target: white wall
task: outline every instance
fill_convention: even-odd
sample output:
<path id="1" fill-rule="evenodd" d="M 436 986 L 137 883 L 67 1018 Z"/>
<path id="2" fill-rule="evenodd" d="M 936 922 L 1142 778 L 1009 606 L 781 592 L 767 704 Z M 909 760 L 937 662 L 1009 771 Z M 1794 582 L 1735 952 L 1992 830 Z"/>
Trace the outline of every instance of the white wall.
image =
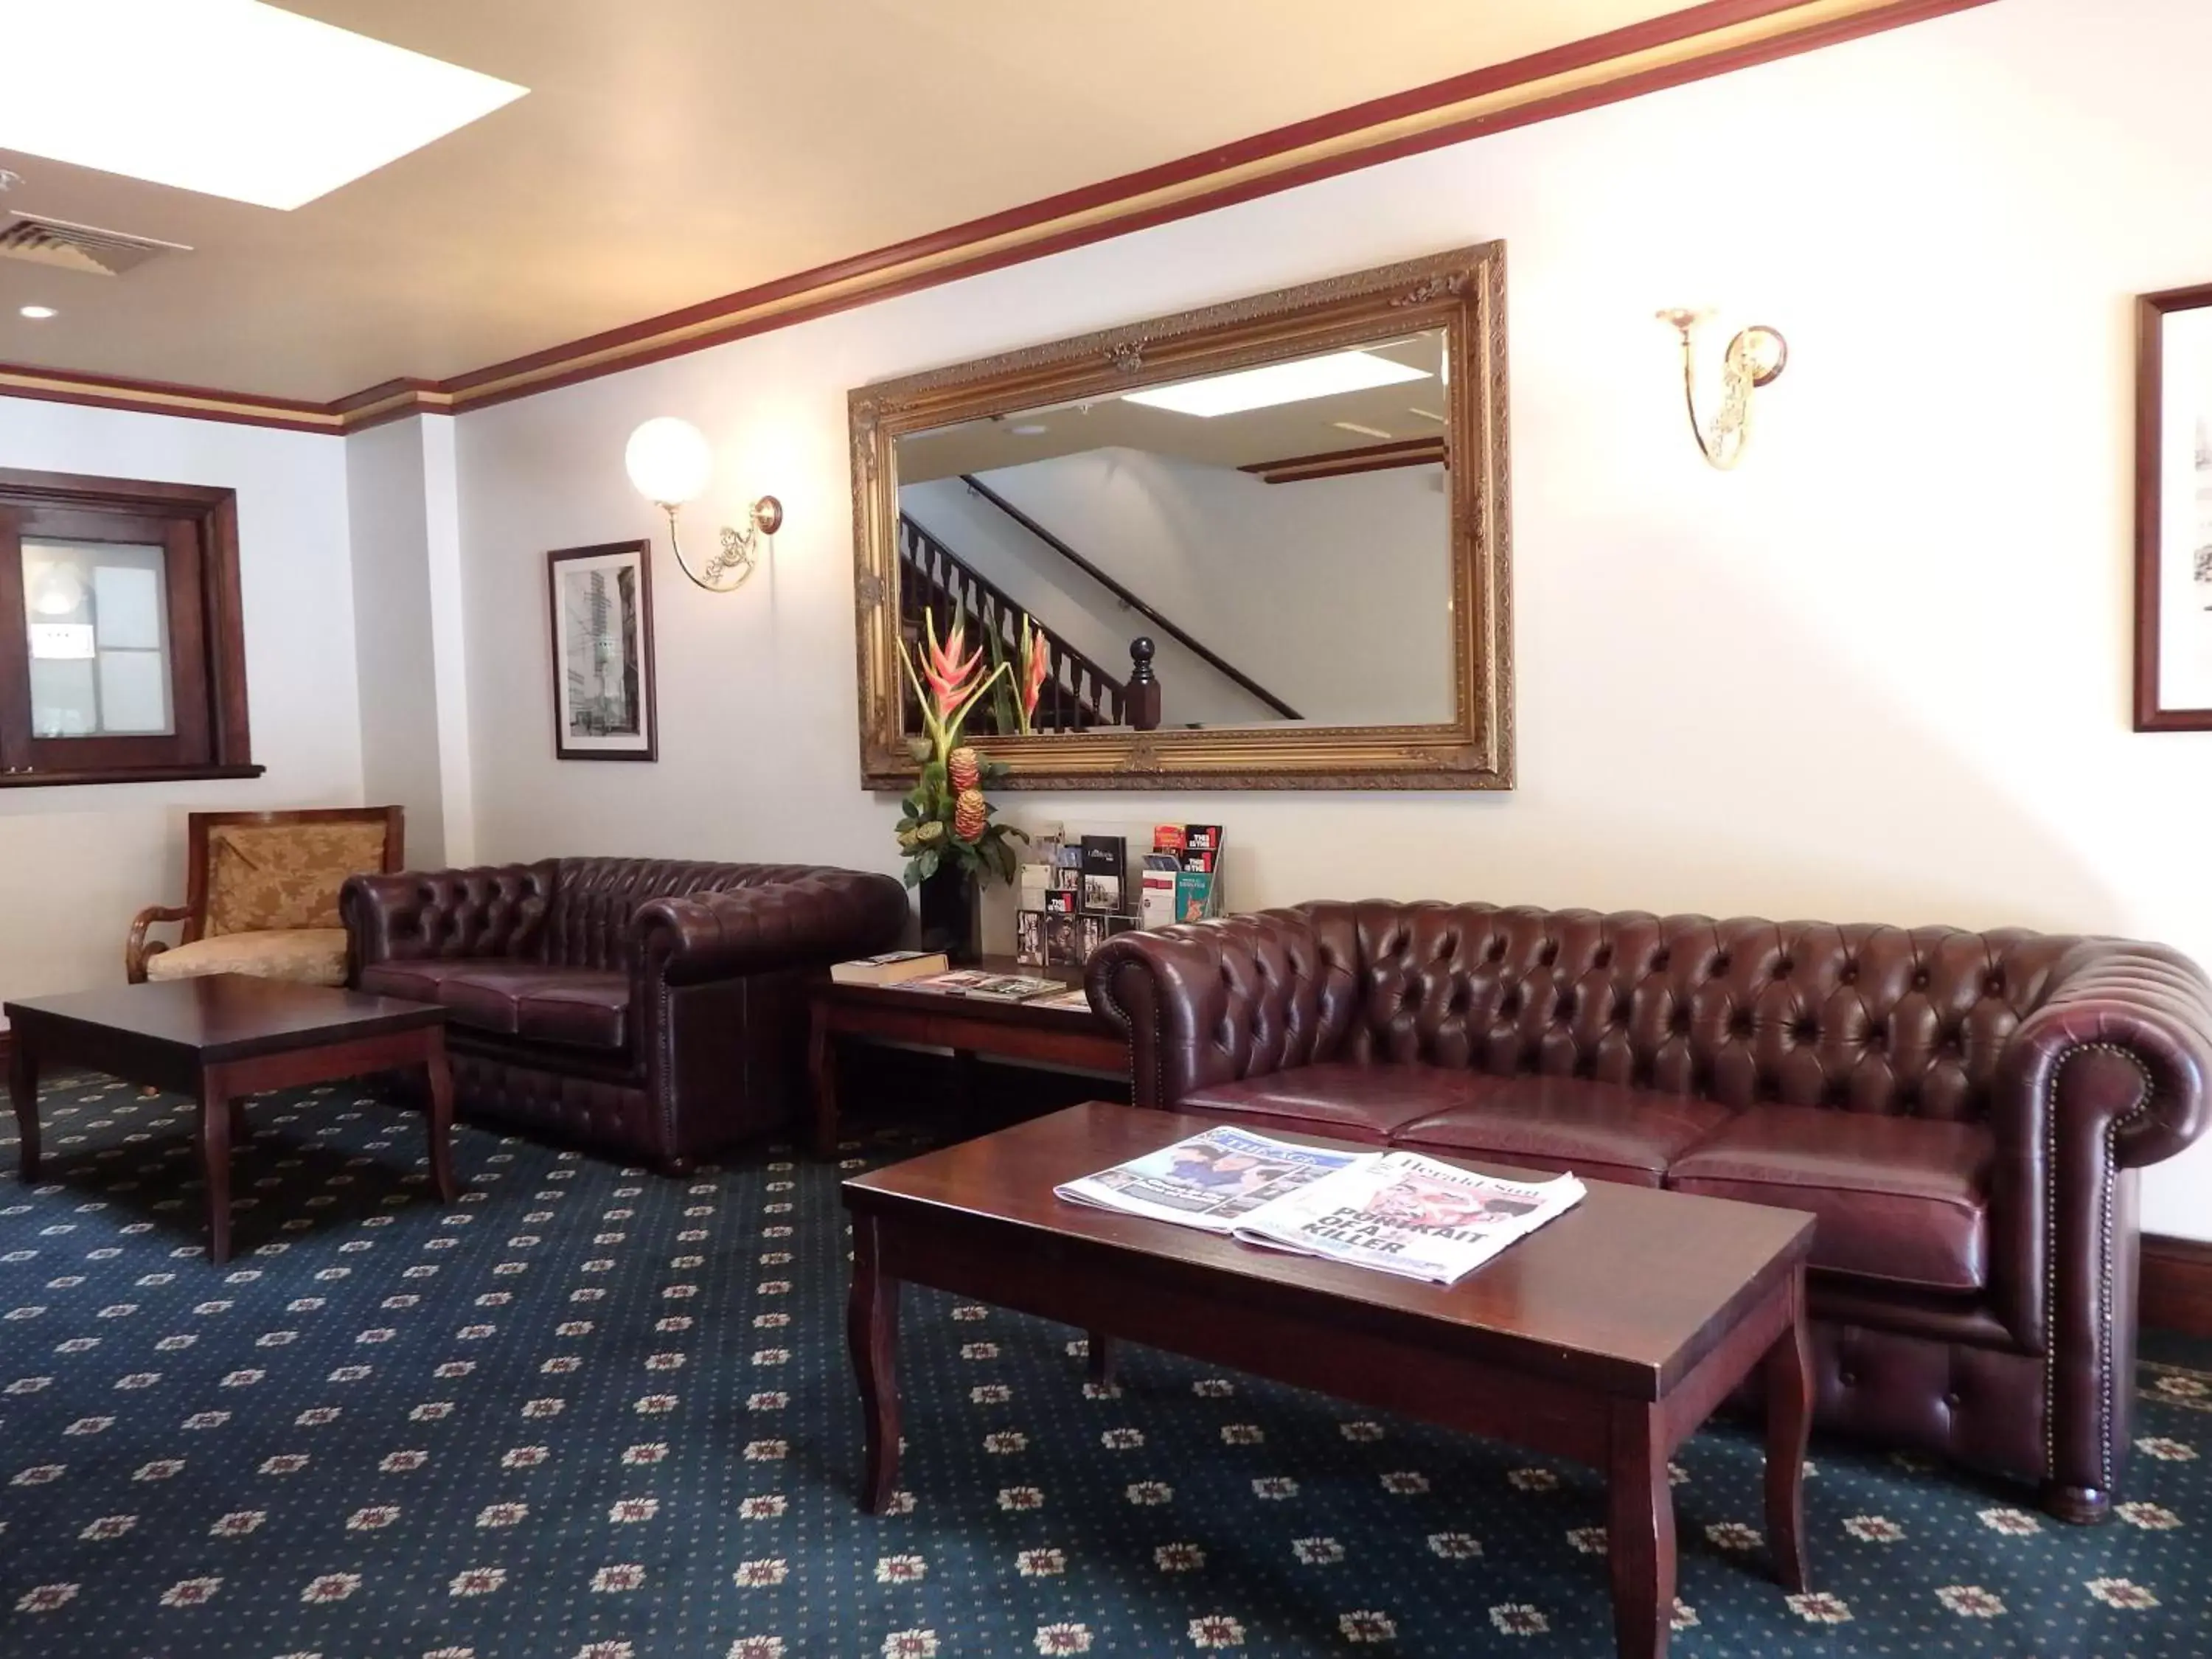
<path id="1" fill-rule="evenodd" d="M 2203 164 L 2203 65 L 2212 62 L 2212 10 L 2197 0 L 2005 0 L 2002 4 L 1379 168 L 465 417 L 460 435 L 480 832 L 489 854 L 661 851 L 895 867 L 891 804 L 857 787 L 845 391 L 868 381 L 1495 236 L 1509 241 L 1520 790 L 1511 795 L 1038 797 L 1023 810 L 1066 821 L 1221 818 L 1229 825 L 1231 900 L 1243 906 L 1358 893 L 2121 932 L 2163 938 L 2212 961 L 2212 737 L 2130 732 L 2130 295 L 2212 277 L 2212 170 Z M 650 533 L 655 515 L 624 483 L 620 454 L 631 426 L 659 412 L 685 415 L 716 438 L 725 471 L 686 520 L 697 540 L 765 489 L 789 508 L 772 567 L 733 598 L 691 592 L 656 549 L 662 761 L 651 768 L 551 759 L 542 554 L 549 547 Z M 1653 312 L 1708 303 L 1787 331 L 1792 365 L 1760 401 L 1759 441 L 1741 472 L 1708 471 L 1684 428 L 1674 339 Z M 2212 1237 L 2212 1146 L 2148 1178 L 2150 1226 Z"/>
<path id="2" fill-rule="evenodd" d="M 361 701 L 362 786 L 367 799 L 404 806 L 409 866 L 433 869 L 474 861 L 473 799 L 469 763 L 466 679 L 461 617 L 456 440 L 451 416 L 417 416 L 370 428 L 344 439 L 353 593 L 361 684 L 371 690 Z"/>
<path id="3" fill-rule="evenodd" d="M 1397 469 L 1276 485 L 1227 468 L 1119 446 L 984 472 L 982 482 L 1313 723 L 1375 724 L 1441 722 L 1452 717 L 1453 678 L 1449 625 L 1449 503 L 1440 468 Z M 1155 638 L 1164 726 L 1278 721 L 1278 713 L 1048 548 L 955 477 L 901 488 L 901 507 L 977 571 L 1112 674 L 1127 678 L 1128 640 L 1139 633 Z"/>
<path id="4" fill-rule="evenodd" d="M 0 789 L 0 996 L 31 996 L 121 982 L 123 939 L 131 916 L 146 905 L 184 901 L 184 822 L 187 811 L 359 804 L 362 795 L 344 452 L 337 438 L 0 397 L 0 466 L 229 487 L 237 495 L 252 758 L 268 770 L 256 781 Z"/>

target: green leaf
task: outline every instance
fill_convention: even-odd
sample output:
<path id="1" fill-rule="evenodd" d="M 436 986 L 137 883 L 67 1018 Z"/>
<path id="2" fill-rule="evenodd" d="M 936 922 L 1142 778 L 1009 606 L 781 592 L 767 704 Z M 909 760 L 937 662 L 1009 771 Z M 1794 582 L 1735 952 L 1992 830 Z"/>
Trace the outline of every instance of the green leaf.
<path id="1" fill-rule="evenodd" d="M 919 871 L 920 855 L 908 861 L 903 872 L 903 884 L 908 888 L 917 888 L 922 878 Z"/>
<path id="2" fill-rule="evenodd" d="M 937 872 L 941 862 L 942 854 L 939 848 L 932 848 L 917 855 L 912 867 L 918 874 L 916 878 L 917 882 L 928 879 Z"/>

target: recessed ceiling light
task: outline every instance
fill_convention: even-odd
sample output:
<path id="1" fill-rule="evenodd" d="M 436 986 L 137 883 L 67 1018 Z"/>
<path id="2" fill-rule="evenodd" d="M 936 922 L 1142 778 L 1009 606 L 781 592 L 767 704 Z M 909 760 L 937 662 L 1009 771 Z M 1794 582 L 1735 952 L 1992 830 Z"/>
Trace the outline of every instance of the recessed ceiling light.
<path id="1" fill-rule="evenodd" d="M 0 148 L 276 209 L 293 210 L 457 130 L 523 95 L 528 89 L 252 0 L 0 0 L 0 36 L 8 41 L 9 94 L 0 101 Z M 97 67 L 97 95 L 88 95 L 87 65 Z M 189 101 L 189 118 L 179 118 L 179 96 Z"/>
<path id="2" fill-rule="evenodd" d="M 18 314 L 26 319 L 34 320 L 43 320 L 53 318 L 58 314 L 55 307 L 34 304 L 21 307 Z"/>
<path id="3" fill-rule="evenodd" d="M 1126 394 L 1127 402 L 1207 417 L 1432 377 L 1425 372 L 1363 351 L 1351 350 Z"/>
<path id="4" fill-rule="evenodd" d="M 1030 422 L 1010 426 L 1007 430 L 1014 435 L 1030 436 L 1044 434 L 1049 428 L 1044 422 Z"/>
<path id="5" fill-rule="evenodd" d="M 1371 426 L 1347 421 L 1332 422 L 1334 428 L 1380 440 L 1388 440 L 1394 437 L 1394 434 L 1388 430 Z"/>

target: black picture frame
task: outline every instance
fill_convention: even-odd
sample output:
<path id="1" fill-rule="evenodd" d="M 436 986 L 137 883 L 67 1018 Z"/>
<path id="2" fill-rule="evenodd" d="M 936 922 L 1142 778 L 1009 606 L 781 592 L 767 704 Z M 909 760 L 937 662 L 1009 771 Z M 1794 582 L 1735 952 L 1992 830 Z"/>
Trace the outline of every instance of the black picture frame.
<path id="1" fill-rule="evenodd" d="M 557 759 L 564 760 L 658 761 L 658 721 L 649 542 L 641 540 L 552 550 L 547 555 L 550 684 Z"/>

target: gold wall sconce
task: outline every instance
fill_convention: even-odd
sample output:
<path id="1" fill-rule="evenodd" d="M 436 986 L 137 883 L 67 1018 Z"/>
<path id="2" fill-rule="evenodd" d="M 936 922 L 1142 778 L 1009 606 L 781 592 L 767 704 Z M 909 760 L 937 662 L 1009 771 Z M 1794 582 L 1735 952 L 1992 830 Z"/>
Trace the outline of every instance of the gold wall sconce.
<path id="1" fill-rule="evenodd" d="M 1710 313 L 1682 308 L 1658 312 L 1658 319 L 1678 329 L 1680 337 L 1685 401 L 1694 437 L 1706 461 L 1717 470 L 1732 470 L 1740 463 L 1749 440 L 1753 392 L 1778 379 L 1788 362 L 1788 343 L 1778 329 L 1754 325 L 1736 333 L 1727 346 L 1723 362 L 1721 404 L 1709 426 L 1699 420 L 1697 404 L 1694 334 Z"/>
<path id="2" fill-rule="evenodd" d="M 732 592 L 752 574 L 760 538 L 772 538 L 783 523 L 783 509 L 777 497 L 764 495 L 751 504 L 747 526 L 742 532 L 726 525 L 719 530 L 720 550 L 696 571 L 683 554 L 678 535 L 678 507 L 697 497 L 705 489 L 714 471 L 711 446 L 696 426 L 674 416 L 660 416 L 643 422 L 632 434 L 625 448 L 625 466 L 634 487 L 667 514 L 672 550 L 684 574 L 696 585 L 711 592 Z"/>

